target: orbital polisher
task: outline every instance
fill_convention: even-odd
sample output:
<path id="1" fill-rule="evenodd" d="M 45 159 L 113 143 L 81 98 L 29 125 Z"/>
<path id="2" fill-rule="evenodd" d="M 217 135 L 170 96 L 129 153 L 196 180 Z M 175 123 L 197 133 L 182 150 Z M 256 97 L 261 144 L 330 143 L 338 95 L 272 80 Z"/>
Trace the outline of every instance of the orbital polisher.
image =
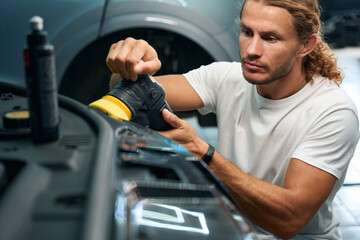
<path id="1" fill-rule="evenodd" d="M 124 120 L 128 121 L 133 120 L 135 121 L 140 118 L 145 121 L 140 121 L 140 124 L 145 125 L 155 130 L 162 131 L 172 129 L 172 126 L 165 121 L 162 116 L 162 110 L 165 108 L 172 112 L 172 111 L 165 99 L 165 92 L 162 86 L 150 75 L 139 75 L 137 80 L 135 82 L 125 79 L 121 79 L 117 85 L 108 93 L 100 99 L 92 102 L 89 106 L 100 110 L 119 120 Z"/>

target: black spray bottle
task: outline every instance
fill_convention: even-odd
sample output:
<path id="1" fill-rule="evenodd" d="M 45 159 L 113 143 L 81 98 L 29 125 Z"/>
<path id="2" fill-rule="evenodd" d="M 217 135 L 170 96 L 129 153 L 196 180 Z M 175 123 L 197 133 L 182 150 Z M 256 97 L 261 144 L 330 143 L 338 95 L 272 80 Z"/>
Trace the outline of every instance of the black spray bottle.
<path id="1" fill-rule="evenodd" d="M 34 143 L 44 143 L 54 141 L 59 138 L 59 121 L 58 106 L 57 91 L 55 67 L 54 47 L 47 42 L 47 33 L 43 29 L 43 20 L 40 16 L 35 16 L 30 19 L 30 32 L 27 36 L 27 45 L 24 51 L 24 57 L 26 72 L 26 80 L 28 103 L 30 115 L 31 133 L 32 139 Z"/>

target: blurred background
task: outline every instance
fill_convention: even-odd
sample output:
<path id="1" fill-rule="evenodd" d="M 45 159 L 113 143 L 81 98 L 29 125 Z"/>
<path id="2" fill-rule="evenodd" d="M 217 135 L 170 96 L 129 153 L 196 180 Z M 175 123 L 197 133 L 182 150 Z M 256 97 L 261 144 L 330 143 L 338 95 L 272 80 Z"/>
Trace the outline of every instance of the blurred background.
<path id="1" fill-rule="evenodd" d="M 0 5 L 0 28 L 1 32 L 0 47 L 0 79 L 15 83 L 24 84 L 24 70 L 22 54 L 29 28 L 28 20 L 34 15 L 38 15 L 44 18 L 44 26 L 49 35 L 49 40 L 55 47 L 58 86 L 61 93 L 84 103 L 88 103 L 100 97 L 108 91 L 107 83 L 110 74 L 105 64 L 106 55 L 111 44 L 129 36 L 145 39 L 156 48 L 164 65 L 158 74 L 175 73 L 183 73 L 204 64 L 216 61 L 238 61 L 238 42 L 239 26 L 238 22 L 239 8 L 242 0 L 207 0 L 206 2 L 198 0 L 53 0 L 46 1 L 42 0 L 1 0 Z M 360 1 L 354 0 L 320 0 L 323 10 L 324 33 L 327 40 L 334 48 L 339 49 L 350 47 L 358 47 L 360 43 Z"/>

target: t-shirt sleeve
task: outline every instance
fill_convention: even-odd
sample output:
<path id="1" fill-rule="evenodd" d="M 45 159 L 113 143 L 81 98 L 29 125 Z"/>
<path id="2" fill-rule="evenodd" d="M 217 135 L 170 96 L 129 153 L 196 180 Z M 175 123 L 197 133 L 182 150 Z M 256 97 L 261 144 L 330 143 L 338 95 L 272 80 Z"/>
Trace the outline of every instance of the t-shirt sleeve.
<path id="1" fill-rule="evenodd" d="M 295 151 L 292 157 L 303 161 L 327 172 L 333 175 L 338 179 L 340 179 L 345 171 L 352 157 L 359 138 L 359 127 L 356 113 L 348 109 L 342 109 L 330 113 L 325 117 L 318 121 L 309 131 Z"/>
<path id="2" fill-rule="evenodd" d="M 211 112 L 215 112 L 217 100 L 218 95 L 216 89 L 219 89 L 220 84 L 223 79 L 223 74 L 225 70 L 230 64 L 226 62 L 215 62 L 205 66 L 201 66 L 200 68 L 196 69 L 184 74 L 185 77 L 190 84 L 197 93 L 203 102 L 205 107 L 197 110 L 202 114 L 206 114 Z"/>

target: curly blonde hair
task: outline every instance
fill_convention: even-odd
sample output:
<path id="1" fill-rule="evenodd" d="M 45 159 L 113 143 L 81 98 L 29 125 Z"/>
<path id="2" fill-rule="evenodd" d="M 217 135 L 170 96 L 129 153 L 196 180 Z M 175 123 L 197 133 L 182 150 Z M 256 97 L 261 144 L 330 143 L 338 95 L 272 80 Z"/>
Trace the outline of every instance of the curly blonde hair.
<path id="1" fill-rule="evenodd" d="M 317 0 L 255 0 L 260 1 L 267 5 L 283 8 L 285 9 L 293 16 L 294 24 L 298 37 L 300 41 L 306 41 L 313 34 L 317 34 L 317 44 L 312 52 L 304 58 L 303 65 L 306 71 L 306 80 L 307 82 L 311 81 L 314 75 L 318 74 L 336 82 L 336 84 L 340 85 L 343 79 L 340 68 L 337 65 L 337 58 L 323 38 L 322 28 L 322 24 L 320 19 L 321 9 Z M 245 0 L 241 7 L 240 14 L 240 20 L 242 16 L 243 7 L 248 0 Z"/>

